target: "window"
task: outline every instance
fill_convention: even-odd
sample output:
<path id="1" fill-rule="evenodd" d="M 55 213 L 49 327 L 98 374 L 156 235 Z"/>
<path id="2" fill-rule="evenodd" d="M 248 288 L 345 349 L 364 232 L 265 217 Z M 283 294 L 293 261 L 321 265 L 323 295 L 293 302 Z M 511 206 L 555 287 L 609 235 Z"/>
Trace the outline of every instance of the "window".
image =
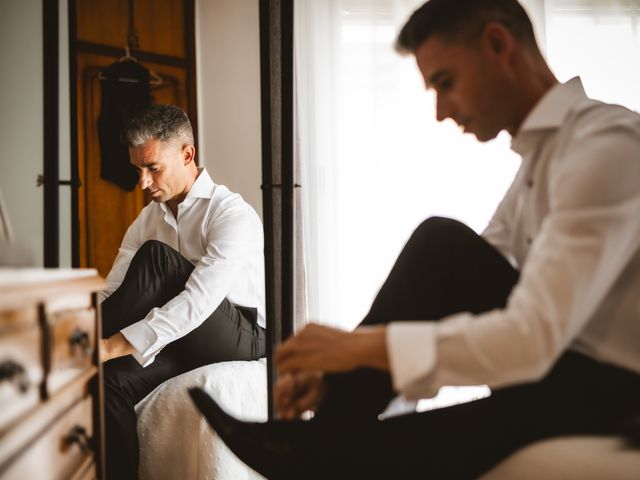
<path id="1" fill-rule="evenodd" d="M 580 74 L 588 94 L 593 98 L 623 105 L 636 111 L 640 111 L 640 30 L 640 0 L 546 0 L 545 5 L 545 15 L 547 55 L 550 66 L 561 82 Z"/>
<path id="2" fill-rule="evenodd" d="M 421 3 L 414 1 L 317 0 L 296 3 L 296 45 L 297 105 L 303 192 L 303 215 L 308 292 L 308 316 L 310 320 L 350 328 L 355 327 L 364 316 L 402 247 L 416 226 L 424 219 L 436 215 L 458 218 L 478 231 L 483 229 L 519 167 L 519 158 L 509 150 L 509 138 L 505 134 L 489 144 L 479 144 L 473 137 L 463 134 L 451 120 L 439 123 L 435 120 L 433 92 L 427 92 L 412 58 L 400 56 L 392 49 L 396 34 L 410 11 Z"/>
<path id="3" fill-rule="evenodd" d="M 436 215 L 458 218 L 479 232 L 484 228 L 519 167 L 519 158 L 509 150 L 510 137 L 504 134 L 484 145 L 471 136 L 462 134 L 452 121 L 436 122 L 433 93 L 426 91 L 412 57 L 401 57 L 392 49 L 396 34 L 412 10 L 423 2 L 415 0 L 300 0 L 295 5 L 296 108 L 303 201 L 303 215 L 309 320 L 350 329 L 356 326 L 366 314 L 371 303 L 407 238 L 423 219 Z M 580 74 L 589 96 L 640 110 L 640 37 L 638 31 L 640 0 L 613 1 L 601 0 L 530 0 L 525 3 L 533 19 L 539 40 L 560 82 Z M 437 400 L 432 405 L 452 404 L 470 396 L 448 388 L 445 401 Z M 486 389 L 472 390 L 471 397 L 487 395 Z"/>

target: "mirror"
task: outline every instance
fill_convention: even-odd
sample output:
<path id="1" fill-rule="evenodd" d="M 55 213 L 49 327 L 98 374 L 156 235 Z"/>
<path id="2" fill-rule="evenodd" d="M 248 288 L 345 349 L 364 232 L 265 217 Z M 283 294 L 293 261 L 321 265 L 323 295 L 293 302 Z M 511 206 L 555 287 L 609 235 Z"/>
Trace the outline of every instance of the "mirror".
<path id="1" fill-rule="evenodd" d="M 207 167 L 216 183 L 224 184 L 241 194 L 262 216 L 260 109 L 260 88 L 258 2 L 197 2 L 193 0 L 134 0 L 141 63 L 167 79 L 166 86 L 155 90 L 156 101 L 176 103 L 186 109 L 197 132 L 199 164 Z M 123 55 L 128 33 L 128 0 L 97 2 L 78 0 L 58 0 L 59 38 L 58 59 L 59 81 L 59 179 L 67 184 L 59 185 L 58 266 L 95 267 L 106 276 L 126 227 L 144 205 L 143 196 L 134 194 L 135 200 L 112 200 L 110 186 L 102 184 L 86 159 L 87 151 L 97 147 L 95 133 L 84 130 L 85 103 L 93 102 L 90 121 L 95 121 L 99 112 L 97 78 L 100 69 Z M 51 237 L 45 242 L 44 189 L 36 184 L 43 174 L 44 73 L 43 42 L 43 2 L 39 0 L 7 0 L 3 5 L 0 57 L 6 66 L 0 95 L 3 112 L 0 139 L 5 151 L 0 164 L 0 185 L 16 238 L 33 252 L 34 266 L 45 266 L 45 247 L 53 243 Z M 75 13 L 77 80 L 69 78 L 69 29 L 75 26 L 69 23 L 69 2 Z M 76 204 L 72 199 L 72 167 L 76 150 L 80 185 Z M 77 106 L 77 132 L 70 130 L 75 123 L 70 110 Z M 196 84 L 204 86 L 196 99 Z M 72 224 L 77 211 L 78 225 Z"/>

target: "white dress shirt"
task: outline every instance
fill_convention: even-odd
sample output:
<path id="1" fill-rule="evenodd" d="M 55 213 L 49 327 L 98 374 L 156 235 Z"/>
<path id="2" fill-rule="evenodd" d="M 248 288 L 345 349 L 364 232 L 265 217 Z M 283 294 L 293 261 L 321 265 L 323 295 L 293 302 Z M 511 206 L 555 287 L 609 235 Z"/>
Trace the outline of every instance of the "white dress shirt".
<path id="1" fill-rule="evenodd" d="M 147 240 L 157 240 L 165 243 L 177 251 L 195 266 L 182 292 L 163 306 L 152 309 L 147 316 L 121 331 L 138 352 L 133 355 L 143 366 L 150 364 L 161 349 L 169 343 L 180 338 L 199 326 L 220 304 L 224 298 L 239 306 L 258 308 L 258 325 L 265 327 L 263 231 L 261 221 L 254 209 L 238 195 L 222 185 L 216 185 L 205 170 L 200 167 L 199 175 L 183 201 L 178 205 L 177 219 L 165 204 L 153 202 L 147 205 L 126 232 L 114 264 L 106 280 L 107 287 L 102 293 L 102 298 L 109 296 L 121 283 L 135 253 Z"/>
<path id="2" fill-rule="evenodd" d="M 558 84 L 547 93 L 529 114 L 512 142 L 512 149 L 522 156 L 522 164 L 513 182 L 482 236 L 513 262 L 522 274 L 505 307 L 477 315 L 462 312 L 436 322 L 395 322 L 387 329 L 387 342 L 394 388 L 410 399 L 432 396 L 444 385 L 486 385 L 499 387 L 541 379 L 565 349 L 572 349 L 599 360 L 640 372 L 640 116 L 624 108 L 587 99 L 578 77 L 564 84 Z"/>

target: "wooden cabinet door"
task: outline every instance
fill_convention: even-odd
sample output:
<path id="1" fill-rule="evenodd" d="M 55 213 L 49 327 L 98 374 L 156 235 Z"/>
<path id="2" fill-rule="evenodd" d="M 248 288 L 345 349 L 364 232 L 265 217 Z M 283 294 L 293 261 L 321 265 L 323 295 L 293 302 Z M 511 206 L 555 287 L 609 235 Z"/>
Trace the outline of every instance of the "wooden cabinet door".
<path id="1" fill-rule="evenodd" d="M 162 83 L 152 85 L 152 103 L 174 103 L 186 111 L 193 123 L 196 117 L 193 87 L 193 52 L 187 46 L 193 44 L 193 0 L 76 0 L 77 99 L 78 169 L 81 186 L 78 191 L 78 206 L 79 230 L 78 247 L 80 266 L 97 268 L 102 277 L 107 275 L 113 263 L 126 230 L 149 200 L 139 188 L 130 192 L 100 177 L 100 149 L 97 126 L 100 110 L 100 71 L 124 55 L 124 47 L 127 41 L 130 12 L 129 2 L 133 2 L 134 22 L 139 48 L 131 52 L 142 65 L 160 77 Z"/>

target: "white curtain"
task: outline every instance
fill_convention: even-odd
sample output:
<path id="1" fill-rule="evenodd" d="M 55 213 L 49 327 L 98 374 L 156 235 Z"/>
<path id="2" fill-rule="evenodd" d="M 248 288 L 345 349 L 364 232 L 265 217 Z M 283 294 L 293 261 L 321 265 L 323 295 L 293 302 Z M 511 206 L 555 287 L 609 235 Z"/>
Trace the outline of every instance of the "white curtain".
<path id="1" fill-rule="evenodd" d="M 471 136 L 462 134 L 452 121 L 435 122 L 433 93 L 426 91 L 412 57 L 400 57 L 393 49 L 394 38 L 411 11 L 423 2 L 416 0 L 297 0 L 295 4 L 295 65 L 297 149 L 301 167 L 303 234 L 308 296 L 307 319 L 351 329 L 362 319 L 407 238 L 422 220 L 434 214 L 457 218 L 481 232 L 519 167 L 519 158 L 509 150 L 510 138 L 505 134 L 486 144 L 480 144 Z M 579 73 L 590 96 L 640 109 L 640 38 L 638 31 L 640 1 L 530 0 L 525 4 L 532 16 L 539 40 L 561 82 Z"/>
<path id="2" fill-rule="evenodd" d="M 560 80 L 565 81 L 576 75 L 581 75 L 586 90 L 590 97 L 612 103 L 620 104 L 636 111 L 640 111 L 640 0 L 545 0 L 545 13 L 547 54 L 550 65 Z"/>

